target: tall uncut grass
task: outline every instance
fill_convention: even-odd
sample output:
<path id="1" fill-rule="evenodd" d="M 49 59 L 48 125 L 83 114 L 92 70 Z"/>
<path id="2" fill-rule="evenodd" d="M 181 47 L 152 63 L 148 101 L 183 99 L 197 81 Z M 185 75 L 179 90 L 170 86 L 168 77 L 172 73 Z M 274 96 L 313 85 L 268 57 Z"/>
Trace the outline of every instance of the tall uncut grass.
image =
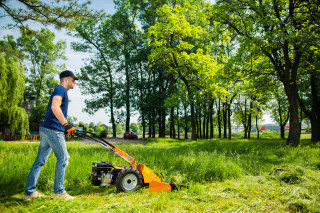
<path id="1" fill-rule="evenodd" d="M 190 186 L 188 192 L 190 196 L 203 196 L 208 193 L 208 188 L 202 188 L 211 184 L 223 184 L 232 181 L 240 184 L 244 180 L 250 177 L 257 177 L 263 186 L 266 181 L 278 184 L 280 188 L 284 186 L 288 187 L 297 186 L 303 190 L 302 194 L 310 200 L 315 199 L 319 204 L 320 198 L 320 186 L 319 182 L 320 174 L 320 143 L 313 144 L 308 140 L 302 139 L 300 147 L 294 149 L 286 147 L 284 140 L 266 139 L 254 140 L 235 139 L 231 141 L 222 139 L 202 140 L 195 142 L 188 140 L 158 139 L 149 139 L 143 144 L 124 144 L 116 145 L 122 150 L 135 157 L 138 162 L 146 165 L 168 183 L 176 183 Z M 89 178 L 93 161 L 111 161 L 115 166 L 128 165 L 125 161 L 98 144 L 86 144 L 78 142 L 72 142 L 67 144 L 68 151 L 71 158 L 66 170 L 65 183 L 66 190 L 78 195 L 105 192 L 111 190 L 116 191 L 113 186 L 109 189 L 91 186 Z M 38 144 L 5 142 L 0 142 L 0 198 L 23 193 L 26 180 L 31 167 L 37 153 Z M 54 172 L 56 160 L 52 152 L 47 162 L 42 169 L 37 185 L 39 191 L 49 194 L 53 192 Z M 297 210 L 306 209 L 313 212 L 318 206 L 299 200 L 290 203 L 284 208 Z M 247 188 L 244 183 L 238 190 L 235 185 L 226 187 L 222 193 L 232 194 L 241 193 L 240 188 Z M 160 195 L 164 201 L 151 208 L 155 211 L 162 209 L 161 205 L 166 203 L 169 195 Z M 270 187 L 268 183 L 264 187 Z"/>

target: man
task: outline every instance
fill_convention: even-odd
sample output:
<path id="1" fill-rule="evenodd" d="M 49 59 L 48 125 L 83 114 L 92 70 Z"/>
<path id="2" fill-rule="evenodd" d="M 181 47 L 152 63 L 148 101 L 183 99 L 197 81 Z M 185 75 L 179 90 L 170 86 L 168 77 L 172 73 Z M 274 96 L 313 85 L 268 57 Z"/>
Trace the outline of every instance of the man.
<path id="1" fill-rule="evenodd" d="M 75 86 L 75 80 L 80 80 L 70 70 L 66 70 L 60 73 L 60 84 L 53 92 L 50 97 L 45 118 L 39 130 L 41 138 L 41 141 L 38 149 L 38 153 L 31 169 L 26 183 L 24 200 L 26 201 L 44 196 L 36 191 L 36 184 L 42 167 L 45 163 L 51 151 L 53 151 L 57 159 L 55 171 L 54 190 L 54 198 L 74 199 L 74 197 L 69 195 L 65 190 L 64 185 L 65 170 L 68 160 L 68 154 L 64 137 L 64 132 L 67 134 L 75 133 L 75 128 L 67 123 L 68 97 L 67 93 L 69 89 L 73 89 Z"/>

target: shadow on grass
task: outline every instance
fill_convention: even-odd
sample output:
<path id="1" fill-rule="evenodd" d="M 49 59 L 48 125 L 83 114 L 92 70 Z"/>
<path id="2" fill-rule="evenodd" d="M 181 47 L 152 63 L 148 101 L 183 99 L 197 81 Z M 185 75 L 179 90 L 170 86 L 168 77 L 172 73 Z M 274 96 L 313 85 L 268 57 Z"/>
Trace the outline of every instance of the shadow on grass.
<path id="1" fill-rule="evenodd" d="M 111 185 L 107 187 L 94 186 L 90 184 L 87 185 L 70 187 L 67 187 L 67 189 L 68 193 L 74 196 L 85 195 L 94 195 L 92 194 L 99 195 L 107 194 L 116 193 L 114 194 L 118 193 L 115 186 L 113 185 Z"/>

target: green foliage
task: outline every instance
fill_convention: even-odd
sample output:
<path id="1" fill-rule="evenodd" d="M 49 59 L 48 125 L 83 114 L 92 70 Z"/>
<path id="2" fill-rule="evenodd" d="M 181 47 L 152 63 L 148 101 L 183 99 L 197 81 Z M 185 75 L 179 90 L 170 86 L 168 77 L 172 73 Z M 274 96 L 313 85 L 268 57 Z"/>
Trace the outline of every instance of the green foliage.
<path id="1" fill-rule="evenodd" d="M 97 126 L 96 129 L 96 131 L 100 137 L 105 138 L 107 135 L 107 131 L 105 127 L 103 126 Z"/>
<path id="2" fill-rule="evenodd" d="M 90 122 L 89 127 L 90 128 L 94 128 L 95 126 L 94 122 Z"/>
<path id="3" fill-rule="evenodd" d="M 84 125 L 83 128 L 83 130 L 88 131 L 89 131 L 89 127 L 86 125 Z"/>
<path id="4" fill-rule="evenodd" d="M 231 30 L 235 31 L 239 41 L 241 44 L 255 50 L 257 49 L 267 57 L 274 70 L 259 69 L 260 74 L 265 74 L 274 76 L 283 83 L 290 106 L 290 134 L 287 141 L 288 145 L 295 147 L 299 144 L 299 138 L 300 130 L 298 106 L 298 94 L 302 87 L 298 87 L 297 84 L 302 79 L 312 76 L 312 69 L 306 69 L 309 75 L 302 75 L 299 68 L 303 65 L 305 57 L 309 58 L 307 63 L 311 62 L 308 50 L 313 49 L 311 55 L 315 56 L 317 53 L 319 40 L 318 31 L 319 22 L 315 20 L 315 16 L 319 16 L 319 9 L 314 9 L 319 7 L 319 1 L 255 1 L 251 0 L 237 1 L 225 1 L 221 0 L 212 6 L 212 19 L 223 24 L 228 26 Z"/>
<path id="5" fill-rule="evenodd" d="M 136 133 L 139 131 L 139 127 L 137 123 L 131 123 L 130 126 L 130 130 Z"/>
<path id="6" fill-rule="evenodd" d="M 120 124 L 116 124 L 116 128 L 117 134 L 122 134 L 123 132 L 123 126 Z"/>
<path id="7" fill-rule="evenodd" d="M 77 119 L 76 117 L 68 116 L 67 121 L 69 124 L 74 125 L 76 124 L 74 123 L 78 120 Z"/>
<path id="8" fill-rule="evenodd" d="M 18 40 L 18 44 L 20 51 L 26 54 L 27 58 L 26 62 L 28 69 L 26 83 L 25 98 L 31 102 L 30 117 L 31 122 L 32 121 L 42 122 L 45 116 L 48 100 L 50 95 L 59 82 L 53 78 L 64 68 L 64 65 L 58 65 L 56 64 L 59 59 L 66 59 L 64 55 L 64 50 L 66 47 L 66 42 L 62 41 L 54 42 L 55 34 L 46 29 L 42 28 L 41 30 L 34 32 L 29 30 L 29 28 L 21 29 L 22 36 Z"/>
<path id="9" fill-rule="evenodd" d="M 20 60 L 12 55 L 7 55 L 3 53 L 0 53 L 0 116 L 0 124 L 10 128 L 12 134 L 18 134 L 20 130 L 23 135 L 27 133 L 29 126 L 28 116 L 25 110 L 21 107 L 23 100 L 23 96 L 25 83 L 24 74 L 24 70 Z M 2 44 L 8 43 L 3 40 Z M 10 48 L 10 45 L 4 48 Z M 11 48 L 12 52 L 16 50 Z"/>
<path id="10" fill-rule="evenodd" d="M 209 47 L 207 46 L 208 32 L 205 27 L 208 23 L 206 15 L 197 5 L 184 2 L 183 6 L 177 5 L 174 7 L 170 7 L 167 5 L 163 5 L 157 12 L 159 19 L 154 26 L 150 27 L 148 31 L 150 37 L 149 44 L 152 48 L 152 52 L 148 59 L 153 63 L 159 61 L 170 68 L 170 72 L 175 73 L 186 85 L 190 96 L 191 95 L 189 85 L 205 86 L 205 90 L 215 91 L 217 87 L 216 77 L 219 67 L 213 57 L 206 53 L 206 51 Z M 196 91 L 194 87 L 191 91 Z"/>
<path id="11" fill-rule="evenodd" d="M 90 1 L 86 1 L 80 4 L 76 2 L 68 0 L 54 0 L 50 1 L 36 0 L 25 0 L 23 1 L 19 1 L 12 5 L 5 1 L 1 2 L 0 6 L 6 17 L 9 16 L 11 17 L 13 22 L 15 22 L 15 26 L 25 27 L 25 22 L 30 20 L 38 22 L 45 26 L 49 24 L 53 24 L 58 28 L 72 28 L 75 26 L 73 24 L 74 20 L 87 18 L 91 15 L 87 7 Z M 95 15 L 96 16 L 100 15 L 97 12 Z"/>

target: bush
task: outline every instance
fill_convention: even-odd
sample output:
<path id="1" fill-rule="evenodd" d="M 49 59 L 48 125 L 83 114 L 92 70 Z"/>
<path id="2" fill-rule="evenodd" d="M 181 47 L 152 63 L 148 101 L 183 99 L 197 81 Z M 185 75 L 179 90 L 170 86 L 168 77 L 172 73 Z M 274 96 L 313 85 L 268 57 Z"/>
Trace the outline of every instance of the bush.
<path id="1" fill-rule="evenodd" d="M 107 137 L 107 131 L 105 129 L 103 132 L 102 130 L 99 134 L 99 136 L 103 138 Z"/>

